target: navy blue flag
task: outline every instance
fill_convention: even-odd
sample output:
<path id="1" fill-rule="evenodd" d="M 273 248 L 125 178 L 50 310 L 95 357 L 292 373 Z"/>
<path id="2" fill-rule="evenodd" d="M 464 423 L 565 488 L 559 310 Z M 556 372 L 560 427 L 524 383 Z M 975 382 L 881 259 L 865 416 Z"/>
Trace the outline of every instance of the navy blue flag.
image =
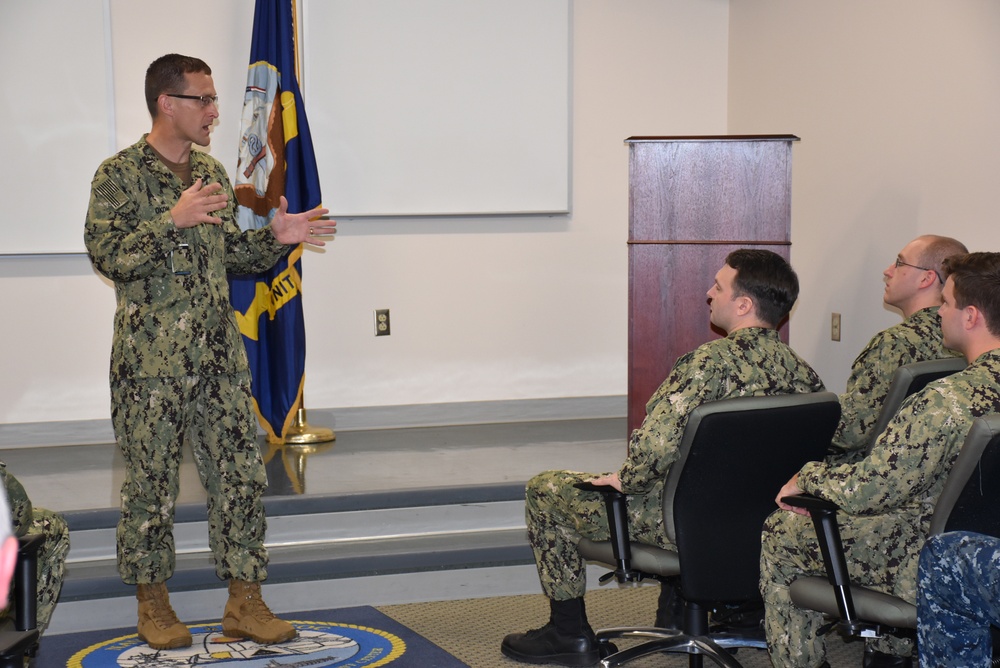
<path id="1" fill-rule="evenodd" d="M 279 206 L 280 195 L 287 197 L 289 213 L 298 213 L 321 205 L 321 193 L 313 148 L 297 77 L 295 0 L 256 0 L 248 76 L 242 116 L 239 156 L 235 185 L 239 222 L 243 230 L 260 228 L 269 224 Z M 301 259 L 303 245 L 294 246 L 270 271 L 256 275 L 229 278 L 231 298 L 250 362 L 255 410 L 270 443 L 282 443 L 302 403 L 305 359 L 305 336 L 302 300 Z"/>

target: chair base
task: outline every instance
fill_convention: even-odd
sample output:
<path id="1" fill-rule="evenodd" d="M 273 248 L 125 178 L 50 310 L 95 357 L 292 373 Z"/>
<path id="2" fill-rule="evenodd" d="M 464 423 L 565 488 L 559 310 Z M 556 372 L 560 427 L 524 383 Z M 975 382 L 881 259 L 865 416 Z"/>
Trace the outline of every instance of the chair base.
<path id="1" fill-rule="evenodd" d="M 609 628 L 597 632 L 599 649 L 605 647 L 614 639 L 646 639 L 646 642 L 612 653 L 601 652 L 602 659 L 600 665 L 606 668 L 617 668 L 637 659 L 651 654 L 662 653 L 683 653 L 702 656 L 710 659 L 723 668 L 742 668 L 730 650 L 742 648 L 766 649 L 766 642 L 763 638 L 725 633 L 719 633 L 694 636 L 675 630 L 648 627 L 646 628 Z"/>
<path id="2" fill-rule="evenodd" d="M 39 632 L 36 628 L 26 631 L 6 631 L 0 632 L 0 668 L 24 668 L 24 656 L 33 656 L 39 639 Z"/>

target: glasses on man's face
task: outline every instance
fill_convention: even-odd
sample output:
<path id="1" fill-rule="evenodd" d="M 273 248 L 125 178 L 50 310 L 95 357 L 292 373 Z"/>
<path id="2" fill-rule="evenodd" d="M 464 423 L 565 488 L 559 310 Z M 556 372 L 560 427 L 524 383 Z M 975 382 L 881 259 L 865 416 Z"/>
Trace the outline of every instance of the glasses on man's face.
<path id="1" fill-rule="evenodd" d="M 906 266 L 919 269 L 925 271 L 933 271 L 941 284 L 945 282 L 940 273 L 935 269 L 924 267 L 919 266 L 904 262 L 901 258 L 897 256 L 895 263 L 895 267 L 898 268 L 902 266 Z"/>
<path id="2" fill-rule="evenodd" d="M 203 108 L 207 107 L 211 104 L 218 105 L 219 98 L 218 95 L 204 95 L 200 96 L 181 94 L 171 94 L 167 93 L 166 96 L 177 98 L 194 100 L 198 100 Z"/>

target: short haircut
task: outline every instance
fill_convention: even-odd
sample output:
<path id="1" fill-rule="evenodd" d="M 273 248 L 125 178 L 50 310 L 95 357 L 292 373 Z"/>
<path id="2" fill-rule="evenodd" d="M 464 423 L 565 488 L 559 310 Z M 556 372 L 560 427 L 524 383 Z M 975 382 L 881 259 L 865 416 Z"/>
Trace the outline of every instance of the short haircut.
<path id="1" fill-rule="evenodd" d="M 954 296 L 958 309 L 972 305 L 984 315 L 988 331 L 993 335 L 1000 337 L 1000 253 L 990 252 L 978 252 L 961 255 L 955 255 L 946 259 L 943 264 L 943 270 L 946 276 L 952 278 L 954 285 Z"/>
<path id="2" fill-rule="evenodd" d="M 145 80 L 145 96 L 147 107 L 152 118 L 156 118 L 158 114 L 157 101 L 160 95 L 166 93 L 182 93 L 186 85 L 185 74 L 198 72 L 211 75 L 211 69 L 205 62 L 198 58 L 176 54 L 167 54 L 153 61 L 147 69 Z"/>
<path id="3" fill-rule="evenodd" d="M 797 275 L 787 261 L 779 255 L 771 251 L 759 249 L 740 249 L 729 253 L 725 263 L 737 271 L 733 284 L 735 296 L 750 296 L 754 303 L 757 317 L 775 328 L 788 316 L 798 296 L 799 285 Z"/>
<path id="4" fill-rule="evenodd" d="M 926 240 L 926 245 L 920 257 L 914 260 L 920 265 L 936 271 L 939 276 L 944 276 L 941 272 L 944 260 L 950 256 L 969 253 L 966 246 L 954 238 L 936 235 L 924 235 L 918 238 Z"/>

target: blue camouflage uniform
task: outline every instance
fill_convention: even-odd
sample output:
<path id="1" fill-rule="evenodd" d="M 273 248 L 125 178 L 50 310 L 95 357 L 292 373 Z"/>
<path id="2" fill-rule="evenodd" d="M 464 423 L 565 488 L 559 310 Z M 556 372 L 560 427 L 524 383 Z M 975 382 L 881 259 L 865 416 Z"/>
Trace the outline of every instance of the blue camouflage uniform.
<path id="1" fill-rule="evenodd" d="M 932 536 L 921 551 L 918 570 L 918 643 L 921 665 L 935 668 L 941 666 L 961 666 L 965 668 L 987 667 L 991 665 L 993 646 L 990 626 L 1000 626 L 1000 539 L 970 532 L 953 532 Z"/>

